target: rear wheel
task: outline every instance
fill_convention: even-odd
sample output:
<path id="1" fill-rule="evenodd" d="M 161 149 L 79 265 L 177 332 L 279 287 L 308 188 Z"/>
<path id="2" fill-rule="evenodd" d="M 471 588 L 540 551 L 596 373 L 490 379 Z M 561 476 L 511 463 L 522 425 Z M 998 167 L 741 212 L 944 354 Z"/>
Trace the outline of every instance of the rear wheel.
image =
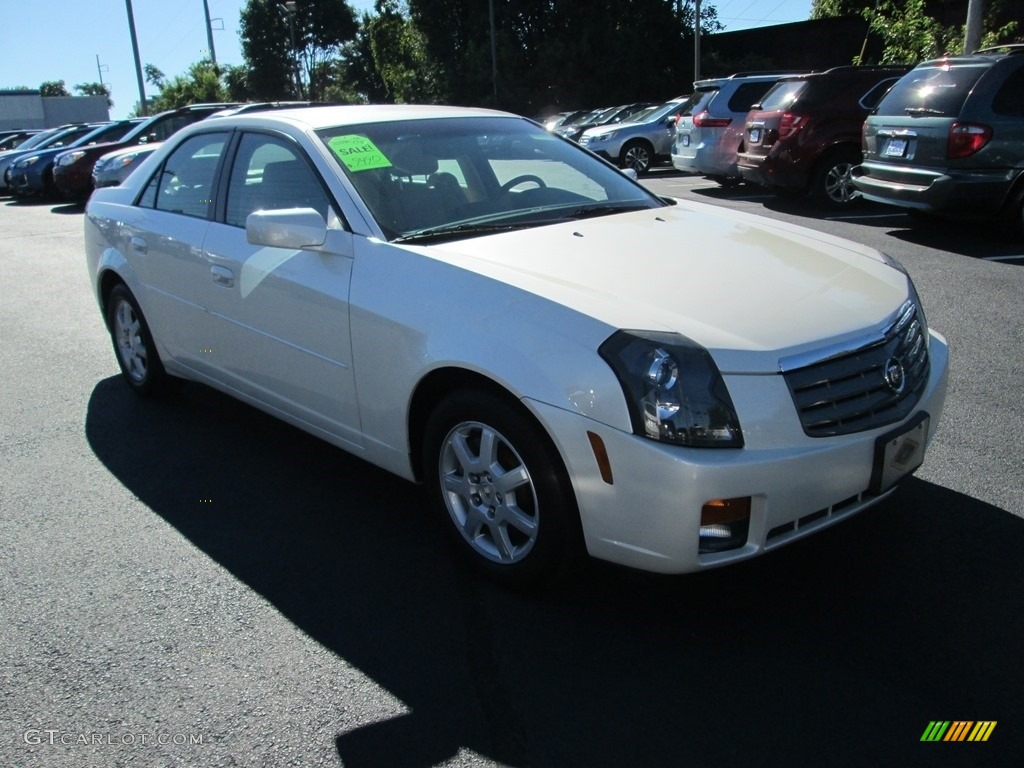
<path id="1" fill-rule="evenodd" d="M 423 463 L 428 487 L 457 551 L 475 568 L 496 581 L 512 586 L 527 586 L 553 580 L 569 570 L 579 554 L 578 513 L 567 473 L 549 438 L 529 414 L 500 397 L 478 390 L 459 390 L 440 402 L 428 421 L 423 448 Z"/>
<path id="2" fill-rule="evenodd" d="M 645 174 L 652 166 L 654 162 L 654 151 L 649 143 L 639 140 L 634 140 L 626 144 L 621 151 L 619 165 L 623 168 L 631 168 L 639 175 Z"/>
<path id="3" fill-rule="evenodd" d="M 828 207 L 839 208 L 851 205 L 860 200 L 860 193 L 853 185 L 852 169 L 862 162 L 862 153 L 853 147 L 841 147 L 827 153 L 819 163 L 811 179 L 810 192 L 813 199 Z"/>
<path id="4" fill-rule="evenodd" d="M 136 393 L 143 395 L 157 394 L 166 390 L 171 382 L 163 367 L 147 324 L 133 294 L 123 284 L 113 287 L 107 301 L 108 323 L 117 360 L 125 380 Z"/>

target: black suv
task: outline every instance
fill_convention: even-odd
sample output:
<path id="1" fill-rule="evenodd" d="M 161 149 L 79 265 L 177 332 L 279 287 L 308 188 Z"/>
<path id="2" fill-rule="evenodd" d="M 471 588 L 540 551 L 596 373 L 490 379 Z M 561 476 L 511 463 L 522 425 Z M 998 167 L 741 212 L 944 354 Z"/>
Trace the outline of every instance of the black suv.
<path id="1" fill-rule="evenodd" d="M 910 67 L 865 67 L 843 66 L 822 72 L 784 78 L 774 85 L 747 115 L 741 147 L 737 157 L 738 171 L 743 179 L 782 194 L 808 194 L 824 205 L 839 207 L 849 204 L 859 196 L 852 184 L 851 170 L 861 163 L 861 132 L 865 118 L 889 89 Z"/>
<path id="2" fill-rule="evenodd" d="M 854 185 L 867 199 L 926 212 L 965 216 L 1000 217 L 1019 231 L 1024 227 L 1024 44 L 983 50 L 972 55 L 948 57 L 920 63 L 892 88 L 865 122 L 863 140 L 864 162 L 854 173 Z"/>

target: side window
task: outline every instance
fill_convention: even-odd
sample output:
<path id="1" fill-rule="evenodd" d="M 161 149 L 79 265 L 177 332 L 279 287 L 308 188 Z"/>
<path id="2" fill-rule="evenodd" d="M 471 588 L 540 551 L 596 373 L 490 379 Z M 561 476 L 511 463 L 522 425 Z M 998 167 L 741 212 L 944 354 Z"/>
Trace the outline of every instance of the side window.
<path id="1" fill-rule="evenodd" d="M 159 210 L 202 218 L 206 218 L 212 203 L 214 181 L 217 167 L 229 134 L 225 133 L 193 135 L 176 148 L 150 182 L 140 201 L 140 205 L 155 208 Z"/>
<path id="2" fill-rule="evenodd" d="M 1021 66 L 1007 78 L 994 97 L 992 109 L 998 114 L 1009 116 L 1024 116 L 1024 66 Z"/>
<path id="3" fill-rule="evenodd" d="M 767 80 L 766 82 L 752 82 L 740 84 L 728 102 L 728 108 L 730 112 L 741 112 L 745 113 L 749 111 L 752 105 L 760 100 L 775 83 Z"/>
<path id="4" fill-rule="evenodd" d="M 860 100 L 860 104 L 864 109 L 872 110 L 885 95 L 899 78 L 893 77 L 881 81 L 872 87 Z"/>
<path id="5" fill-rule="evenodd" d="M 151 128 L 150 135 L 156 137 L 149 140 L 152 142 L 157 142 L 164 141 L 177 131 L 195 121 L 184 115 L 177 115 L 166 120 L 159 122 Z"/>
<path id="6" fill-rule="evenodd" d="M 261 210 L 296 208 L 314 208 L 329 222 L 333 219 L 330 213 L 329 200 L 314 171 L 305 160 L 299 149 L 285 140 L 265 134 L 247 133 L 242 136 L 232 169 L 227 191 L 226 224 L 244 228 L 249 214 Z"/>

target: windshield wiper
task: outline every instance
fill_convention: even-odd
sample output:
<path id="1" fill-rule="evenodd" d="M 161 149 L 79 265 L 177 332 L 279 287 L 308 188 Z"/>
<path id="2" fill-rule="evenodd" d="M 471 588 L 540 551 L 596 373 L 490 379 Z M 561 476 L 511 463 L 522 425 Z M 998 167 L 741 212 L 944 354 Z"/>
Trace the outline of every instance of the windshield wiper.
<path id="1" fill-rule="evenodd" d="M 539 223 L 535 221 L 524 221 L 511 223 L 475 223 L 441 225 L 411 232 L 393 239 L 392 243 L 410 243 L 434 241 L 511 231 L 535 226 Z M 544 220 L 544 224 L 551 223 Z"/>
<path id="2" fill-rule="evenodd" d="M 563 211 L 560 220 L 577 220 L 614 214 L 650 209 L 651 207 L 644 203 L 621 203 L 617 204 L 598 204 L 581 206 Z"/>
<path id="3" fill-rule="evenodd" d="M 904 110 L 908 115 L 915 116 L 933 115 L 938 116 L 946 116 L 946 112 L 937 109 L 922 107 L 908 107 Z"/>

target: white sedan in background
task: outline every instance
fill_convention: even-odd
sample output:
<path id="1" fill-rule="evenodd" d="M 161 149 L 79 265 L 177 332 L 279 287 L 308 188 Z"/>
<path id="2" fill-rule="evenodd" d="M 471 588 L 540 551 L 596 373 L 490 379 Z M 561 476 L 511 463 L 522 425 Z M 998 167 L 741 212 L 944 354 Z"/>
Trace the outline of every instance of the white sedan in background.
<path id="1" fill-rule="evenodd" d="M 914 285 L 900 265 L 884 254 L 828 235 L 728 210 L 655 196 L 607 163 L 522 118 L 486 110 L 405 106 L 347 106 L 253 114 L 197 123 L 172 137 L 121 186 L 96 190 L 87 207 L 85 239 L 89 275 L 127 384 L 140 394 L 160 393 L 175 379 L 202 381 L 402 477 L 425 484 L 459 551 L 486 574 L 510 584 L 534 583 L 562 576 L 582 553 L 657 573 L 680 573 L 736 562 L 810 534 L 876 503 L 919 466 L 944 406 L 948 353 L 943 336 L 929 330 Z"/>

